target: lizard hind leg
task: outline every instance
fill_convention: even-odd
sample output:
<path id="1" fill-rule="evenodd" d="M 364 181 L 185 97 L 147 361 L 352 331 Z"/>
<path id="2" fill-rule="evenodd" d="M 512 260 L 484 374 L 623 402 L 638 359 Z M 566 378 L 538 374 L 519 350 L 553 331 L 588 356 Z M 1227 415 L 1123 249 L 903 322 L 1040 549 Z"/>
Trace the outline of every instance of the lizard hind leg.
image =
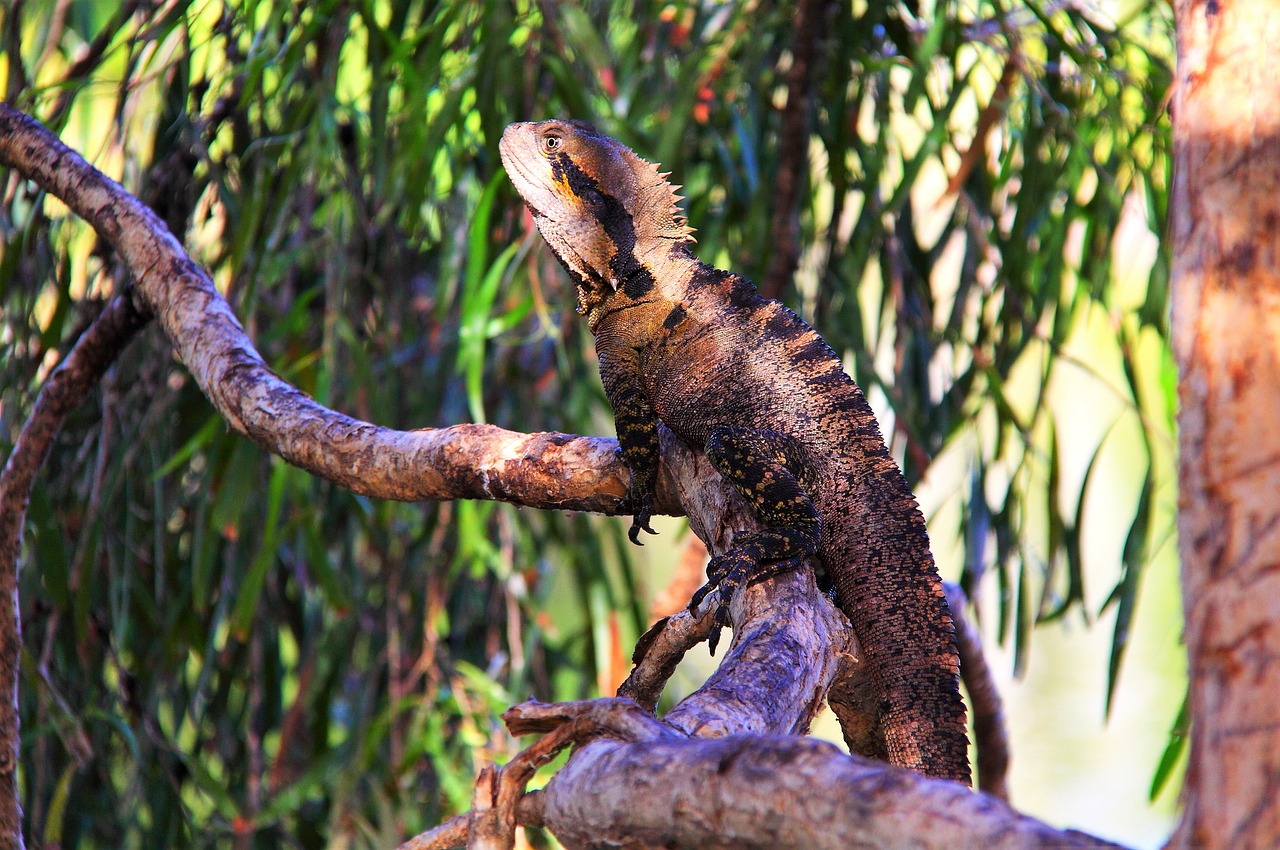
<path id="1" fill-rule="evenodd" d="M 714 588 L 721 587 L 721 595 L 708 643 L 713 655 L 722 627 L 728 624 L 728 606 L 734 594 L 744 587 L 801 566 L 806 558 L 816 552 L 821 535 L 821 520 L 813 503 L 798 479 L 801 469 L 793 439 L 777 432 L 724 425 L 712 433 L 706 442 L 706 454 L 713 466 L 747 502 L 764 527 L 760 530 L 736 535 L 731 546 L 708 563 L 708 582 L 694 594 L 689 606 L 695 609 Z"/>

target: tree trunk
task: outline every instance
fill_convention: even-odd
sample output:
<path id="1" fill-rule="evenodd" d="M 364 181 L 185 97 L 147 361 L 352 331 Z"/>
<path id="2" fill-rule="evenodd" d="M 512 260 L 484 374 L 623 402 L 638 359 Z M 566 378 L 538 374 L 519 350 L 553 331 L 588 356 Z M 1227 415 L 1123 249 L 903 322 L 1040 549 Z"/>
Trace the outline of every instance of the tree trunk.
<path id="1" fill-rule="evenodd" d="M 1280 5 L 1273 0 L 1178 0 L 1178 80 L 1174 103 L 1175 177 L 1172 195 L 1174 349 L 1180 373 L 1180 540 L 1193 724 L 1184 816 L 1171 847 L 1280 847 L 1280 66 L 1273 53 L 1280 40 Z"/>

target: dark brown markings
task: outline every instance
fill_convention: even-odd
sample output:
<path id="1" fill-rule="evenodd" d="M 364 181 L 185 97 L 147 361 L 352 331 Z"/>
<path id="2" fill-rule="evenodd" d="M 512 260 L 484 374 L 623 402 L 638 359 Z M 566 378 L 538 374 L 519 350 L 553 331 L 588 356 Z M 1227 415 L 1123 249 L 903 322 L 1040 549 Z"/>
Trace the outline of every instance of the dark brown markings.
<path id="1" fill-rule="evenodd" d="M 714 651 L 720 628 L 728 623 L 728 602 L 740 588 L 798 567 L 818 549 L 822 525 L 817 509 L 795 473 L 803 468 L 795 441 L 780 433 L 743 427 L 721 426 L 712 433 L 706 443 L 707 458 L 744 498 L 765 527 L 757 531 L 736 536 L 730 549 L 712 559 L 708 566 L 708 582 L 695 593 L 690 605 L 695 608 L 714 587 L 721 587 L 721 604 L 717 610 L 709 643 Z"/>
<path id="2" fill-rule="evenodd" d="M 686 311 L 682 305 L 676 304 L 672 309 L 663 322 L 663 328 L 669 331 L 673 330 L 686 318 Z"/>
<path id="3" fill-rule="evenodd" d="M 805 338 L 799 346 L 792 350 L 790 354 L 795 364 L 802 366 L 807 366 L 826 361 L 838 360 L 837 354 L 815 331 Z"/>
<path id="4" fill-rule="evenodd" d="M 746 309 L 754 308 L 762 304 L 764 300 L 759 294 L 755 286 L 744 278 L 734 276 L 728 295 L 730 303 L 736 307 Z"/>
<path id="5" fill-rule="evenodd" d="M 552 176 L 555 180 L 564 182 L 596 219 L 614 246 L 615 251 L 609 262 L 610 268 L 625 294 L 631 299 L 638 299 L 653 289 L 655 282 L 652 273 L 635 257 L 636 233 L 633 220 L 619 200 L 601 188 L 598 182 L 575 163 L 567 153 L 560 153 L 551 157 Z"/>

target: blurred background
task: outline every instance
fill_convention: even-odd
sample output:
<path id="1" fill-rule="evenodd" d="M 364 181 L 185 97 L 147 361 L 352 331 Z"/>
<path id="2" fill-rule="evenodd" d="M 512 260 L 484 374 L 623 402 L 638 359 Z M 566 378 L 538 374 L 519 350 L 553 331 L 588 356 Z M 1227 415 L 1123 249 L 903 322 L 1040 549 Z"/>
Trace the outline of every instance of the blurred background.
<path id="1" fill-rule="evenodd" d="M 4 0 L 0 5 L 0 84 L 6 101 L 30 113 L 155 209 L 213 276 L 273 368 L 328 406 L 394 428 L 486 421 L 514 429 L 613 435 L 612 419 L 568 281 L 535 234 L 502 170 L 495 146 L 507 122 L 555 116 L 585 118 L 675 174 L 704 260 L 745 275 L 818 327 L 867 393 L 925 511 L 942 573 L 967 588 L 1009 705 L 1013 804 L 1048 821 L 1149 848 L 1161 845 L 1177 808 L 1185 685 L 1174 527 L 1174 373 L 1167 339 L 1168 245 L 1163 241 L 1170 169 L 1171 8 L 1164 2 L 550 2 Z M 496 718 L 511 703 L 610 694 L 686 546 L 684 522 L 668 518 L 644 551 L 625 542 L 626 521 L 484 503 L 402 504 L 364 500 L 287 465 L 227 431 L 154 328 L 146 330 L 66 426 L 32 498 L 23 563 L 22 793 L 31 847 L 389 847 L 468 806 L 475 771 L 518 750 Z M 129 284 L 109 251 L 63 205 L 9 172 L 0 173 L 0 451 L 7 455 L 46 375 L 106 301 Z M 696 687 L 711 663 L 697 652 L 670 689 L 672 699 Z"/>

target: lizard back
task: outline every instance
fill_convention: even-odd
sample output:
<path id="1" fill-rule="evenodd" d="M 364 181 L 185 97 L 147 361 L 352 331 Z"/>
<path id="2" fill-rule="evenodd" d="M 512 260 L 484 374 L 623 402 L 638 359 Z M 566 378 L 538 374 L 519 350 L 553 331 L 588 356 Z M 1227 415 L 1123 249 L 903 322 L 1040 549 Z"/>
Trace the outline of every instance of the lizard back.
<path id="1" fill-rule="evenodd" d="M 952 779 L 969 781 L 965 709 L 958 690 L 959 663 L 949 609 L 929 547 L 925 521 L 901 471 L 890 454 L 865 396 L 845 371 L 838 356 L 816 331 L 780 302 L 760 298 L 753 285 L 735 275 L 699 264 L 686 285 L 687 298 L 670 309 L 682 312 L 691 327 L 684 344 L 652 343 L 642 357 L 645 379 L 659 417 L 687 443 L 698 449 L 721 422 L 781 433 L 798 444 L 804 473 L 800 478 L 823 520 L 818 554 L 842 611 L 849 617 L 865 653 L 871 679 L 882 694 L 876 741 L 891 762 Z M 695 339 L 705 333 L 715 341 L 699 345 Z"/>
<path id="2" fill-rule="evenodd" d="M 778 302 L 763 299 L 749 281 L 701 263 L 690 253 L 690 231 L 679 211 L 677 190 L 656 167 L 582 122 L 548 121 L 510 125 L 499 146 L 509 174 L 544 237 L 577 286 L 578 306 L 595 335 L 602 379 L 614 412 L 623 459 L 633 474 L 627 500 L 634 517 L 632 540 L 648 526 L 658 461 L 657 421 L 663 422 L 693 448 L 702 450 L 748 500 L 765 527 L 712 560 L 706 590 L 723 580 L 736 587 L 750 566 L 758 577 L 811 555 L 817 556 L 858 636 L 874 696 L 871 750 L 894 763 L 940 777 L 969 782 L 964 706 L 958 691 L 958 660 L 949 610 L 930 551 L 924 520 L 861 391 L 843 370 L 839 357 L 814 330 Z"/>

